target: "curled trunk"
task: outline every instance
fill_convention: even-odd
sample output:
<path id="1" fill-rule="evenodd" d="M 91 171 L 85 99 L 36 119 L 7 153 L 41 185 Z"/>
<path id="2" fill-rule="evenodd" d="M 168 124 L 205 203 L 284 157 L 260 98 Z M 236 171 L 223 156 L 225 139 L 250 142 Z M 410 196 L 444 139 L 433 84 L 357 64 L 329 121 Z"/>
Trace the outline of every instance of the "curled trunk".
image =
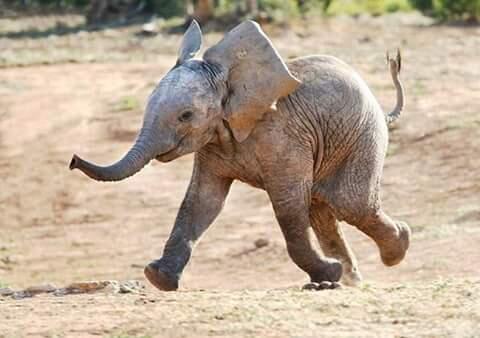
<path id="1" fill-rule="evenodd" d="M 121 160 L 109 166 L 99 166 L 82 159 L 76 155 L 73 156 L 69 166 L 71 170 L 75 169 L 79 169 L 89 177 L 98 181 L 119 181 L 133 175 L 142 169 L 155 155 L 155 147 L 149 132 L 142 130 L 135 143 L 129 151 L 124 156 Z"/>

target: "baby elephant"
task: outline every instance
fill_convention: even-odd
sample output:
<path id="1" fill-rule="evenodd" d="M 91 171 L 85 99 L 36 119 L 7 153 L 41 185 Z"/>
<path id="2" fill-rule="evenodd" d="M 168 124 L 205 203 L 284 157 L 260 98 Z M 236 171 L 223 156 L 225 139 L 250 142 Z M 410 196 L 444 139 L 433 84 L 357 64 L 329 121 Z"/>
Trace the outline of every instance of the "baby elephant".
<path id="1" fill-rule="evenodd" d="M 392 112 L 385 114 L 365 83 L 355 71 L 342 61 L 330 56 L 308 56 L 284 62 L 258 24 L 252 21 L 244 22 L 225 35 L 223 39 L 204 53 L 203 58 L 194 58 L 201 46 L 202 35 L 198 25 L 194 20 L 184 35 L 176 64 L 159 83 L 149 98 L 142 127 L 133 146 L 122 159 L 110 166 L 97 166 L 74 155 L 69 169 L 78 168 L 91 178 L 101 181 L 118 181 L 135 174 L 153 159 L 168 162 L 188 153 L 195 153 L 194 167 L 190 184 L 161 258 L 147 265 L 144 272 L 149 281 L 160 290 L 177 290 L 182 273 L 191 256 L 194 245 L 220 212 L 233 180 L 238 179 L 267 192 L 286 241 L 288 253 L 297 266 L 306 272 L 313 283 L 337 285 L 343 273 L 343 283 L 354 284 L 362 279 L 356 261 L 337 222 L 346 221 L 372 238 L 378 246 L 383 263 L 389 266 L 397 264 L 403 259 L 409 246 L 410 231 L 407 224 L 393 220 L 381 208 L 379 188 L 388 140 L 387 124 L 398 118 L 404 106 L 404 93 L 399 79 L 400 55 L 395 60 L 387 59 L 397 92 L 397 104 Z M 308 227 L 313 227 L 325 256 L 319 255 L 311 246 Z"/>

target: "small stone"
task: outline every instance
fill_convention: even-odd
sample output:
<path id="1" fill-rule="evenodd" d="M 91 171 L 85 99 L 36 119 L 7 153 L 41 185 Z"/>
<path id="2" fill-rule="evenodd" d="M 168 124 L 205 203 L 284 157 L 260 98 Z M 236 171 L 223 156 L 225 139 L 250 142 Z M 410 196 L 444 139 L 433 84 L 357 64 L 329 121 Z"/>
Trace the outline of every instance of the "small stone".
<path id="1" fill-rule="evenodd" d="M 148 303 L 148 300 L 144 298 L 141 298 L 136 300 L 134 302 L 135 305 L 144 305 Z"/>
<path id="2" fill-rule="evenodd" d="M 106 281 L 106 285 L 105 286 L 101 291 L 112 293 L 120 293 L 121 287 L 119 282 L 117 281 Z"/>
<path id="3" fill-rule="evenodd" d="M 24 290 L 23 291 L 32 295 L 32 296 L 35 295 L 43 293 L 50 293 L 55 291 L 56 289 L 56 287 L 54 285 L 50 284 L 44 284 L 46 285 L 41 285 L 33 286 L 29 287 Z"/>
<path id="4" fill-rule="evenodd" d="M 58 288 L 60 289 L 56 289 L 53 293 L 54 296 L 63 296 L 67 294 L 68 294 L 68 290 L 65 288 Z"/>
<path id="5" fill-rule="evenodd" d="M 14 291 L 10 288 L 0 288 L 0 296 L 10 296 L 14 294 Z"/>
<path id="6" fill-rule="evenodd" d="M 75 293 L 73 294 L 84 293 L 102 292 L 113 293 L 131 293 L 138 292 L 144 289 L 143 284 L 136 280 L 119 281 L 113 280 L 107 280 L 105 281 L 92 281 L 78 282 L 70 284 L 69 286 L 65 288 L 65 294 Z"/>
<path id="7" fill-rule="evenodd" d="M 19 292 L 14 292 L 12 296 L 13 299 L 18 300 L 26 298 L 32 297 L 32 294 L 22 291 L 17 291 Z"/>
<path id="8" fill-rule="evenodd" d="M 263 238 L 258 238 L 260 239 L 255 240 L 254 244 L 257 249 L 260 248 L 265 247 L 269 245 L 269 241 L 267 239 Z"/>
<path id="9" fill-rule="evenodd" d="M 141 291 L 145 288 L 143 284 L 140 281 L 136 280 L 126 280 L 128 281 L 120 282 L 119 289 L 119 293 L 133 293 Z"/>
<path id="10" fill-rule="evenodd" d="M 70 294 L 79 294 L 99 292 L 110 293 L 139 293 L 144 290 L 144 286 L 140 281 L 136 280 L 119 281 L 113 280 L 106 280 L 102 281 L 85 281 L 72 283 L 66 287 L 58 288 L 50 284 L 41 285 L 29 287 L 23 290 L 16 292 L 9 288 L 0 288 L 0 296 L 11 296 L 15 299 L 21 299 L 34 296 L 43 293 L 50 293 L 56 296 L 64 296 Z"/>
<path id="11" fill-rule="evenodd" d="M 109 286 L 109 281 L 85 281 L 83 282 L 75 282 L 66 287 L 68 291 L 68 293 L 88 293 L 98 291 L 104 289 L 108 284 Z"/>

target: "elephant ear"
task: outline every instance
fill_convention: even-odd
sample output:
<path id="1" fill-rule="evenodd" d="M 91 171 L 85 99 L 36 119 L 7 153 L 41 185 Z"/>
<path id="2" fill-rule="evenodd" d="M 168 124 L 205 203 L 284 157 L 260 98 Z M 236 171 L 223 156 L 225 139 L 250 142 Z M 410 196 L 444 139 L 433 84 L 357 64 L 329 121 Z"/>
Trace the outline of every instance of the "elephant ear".
<path id="1" fill-rule="evenodd" d="M 202 43 L 202 33 L 199 25 L 196 20 L 192 20 L 192 21 L 184 35 L 183 40 L 178 53 L 177 66 L 187 61 L 192 58 L 197 54 L 201 47 Z"/>
<path id="2" fill-rule="evenodd" d="M 225 116 L 237 141 L 241 142 L 247 138 L 257 122 L 268 109 L 281 97 L 286 96 L 295 90 L 300 83 L 290 72 L 287 66 L 258 24 L 252 21 L 246 21 L 233 29 L 218 43 L 207 50 L 203 57 L 206 62 L 217 64 L 226 72 L 228 94 L 224 101 Z"/>

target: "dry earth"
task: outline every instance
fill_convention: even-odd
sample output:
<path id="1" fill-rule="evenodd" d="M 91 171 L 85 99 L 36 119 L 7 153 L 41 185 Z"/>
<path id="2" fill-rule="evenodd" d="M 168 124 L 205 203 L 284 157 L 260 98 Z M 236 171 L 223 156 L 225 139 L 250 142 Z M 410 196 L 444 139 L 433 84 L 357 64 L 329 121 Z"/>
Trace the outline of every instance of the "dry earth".
<path id="1" fill-rule="evenodd" d="M 59 296 L 48 294 L 20 300 L 0 296 L 0 337 L 177 336 L 415 337 L 480 337 L 480 141 L 480 27 L 467 28 L 424 25 L 424 20 L 408 16 L 391 16 L 380 18 L 316 20 L 286 28 L 266 28 L 282 55 L 287 58 L 316 53 L 333 54 L 352 64 L 365 78 L 386 110 L 393 106 L 394 92 L 384 61 L 384 50 L 401 46 L 404 54 L 403 78 L 409 95 L 406 112 L 393 131 L 385 170 L 382 195 L 386 209 L 395 217 L 411 223 L 413 234 L 411 250 L 403 263 L 393 269 L 382 266 L 373 242 L 348 225 L 344 225 L 366 280 L 362 287 L 320 292 L 299 291 L 307 277 L 291 263 L 265 193 L 242 184 L 235 184 L 223 212 L 198 246 L 183 278 L 180 293 L 161 293 L 147 285 L 145 290 L 128 294 L 101 293 Z M 137 279 L 147 284 L 142 275 L 143 264 L 159 257 L 187 185 L 191 169 L 191 155 L 169 164 L 153 163 L 136 176 L 116 184 L 100 184 L 67 169 L 72 152 L 104 164 L 119 158 L 128 148 L 141 121 L 143 105 L 157 80 L 173 65 L 180 36 L 163 34 L 148 39 L 137 35 L 140 26 L 94 32 L 74 31 L 64 35 L 48 35 L 56 21 L 79 24 L 78 16 L 0 20 L 0 285 L 18 289 L 46 283 L 63 285 L 82 280 Z M 208 45 L 221 38 L 219 33 L 210 33 L 206 39 Z M 253 243 L 259 239 L 268 239 L 268 245 L 257 249 Z M 33 26 L 47 33 L 28 31 Z"/>

